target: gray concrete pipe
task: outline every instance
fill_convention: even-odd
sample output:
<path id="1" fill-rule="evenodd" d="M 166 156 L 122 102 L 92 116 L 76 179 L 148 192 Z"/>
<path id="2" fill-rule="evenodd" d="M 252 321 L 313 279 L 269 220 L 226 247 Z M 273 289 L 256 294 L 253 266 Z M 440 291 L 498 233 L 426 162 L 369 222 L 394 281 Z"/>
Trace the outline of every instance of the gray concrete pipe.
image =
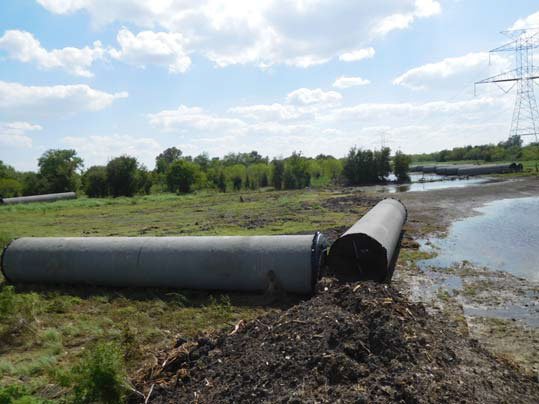
<path id="1" fill-rule="evenodd" d="M 421 171 L 424 173 L 435 173 L 436 171 L 437 166 L 433 165 L 429 165 L 431 166 L 423 166 Z"/>
<path id="2" fill-rule="evenodd" d="M 322 257 L 327 247 L 327 241 L 320 232 L 313 235 L 233 237 L 99 237 L 77 238 L 20 238 L 10 243 L 4 251 L 1 262 L 2 272 L 8 281 L 15 283 L 96 285 L 116 287 L 156 287 L 212 290 L 263 291 L 272 285 L 291 293 L 308 294 L 312 292 L 318 278 Z"/>
<path id="3" fill-rule="evenodd" d="M 376 205 L 347 231 L 331 246 L 328 257 L 329 270 L 339 278 L 346 280 L 372 280 L 380 282 L 390 281 L 393 274 L 395 264 L 398 257 L 403 227 L 407 219 L 407 209 L 399 200 L 389 198 L 383 200 Z"/>
<path id="4" fill-rule="evenodd" d="M 491 164 L 485 165 L 465 166 L 459 167 L 458 171 L 458 175 L 465 176 L 483 175 L 503 173 L 517 172 L 522 171 L 522 165 L 514 163 L 506 164 Z"/>
<path id="5" fill-rule="evenodd" d="M 0 198 L 0 204 L 9 205 L 13 204 L 17 204 L 37 202 L 53 202 L 58 200 L 73 199 L 77 197 L 75 192 L 67 192 L 63 193 L 59 193 L 38 195 L 20 197 L 6 198 Z"/>

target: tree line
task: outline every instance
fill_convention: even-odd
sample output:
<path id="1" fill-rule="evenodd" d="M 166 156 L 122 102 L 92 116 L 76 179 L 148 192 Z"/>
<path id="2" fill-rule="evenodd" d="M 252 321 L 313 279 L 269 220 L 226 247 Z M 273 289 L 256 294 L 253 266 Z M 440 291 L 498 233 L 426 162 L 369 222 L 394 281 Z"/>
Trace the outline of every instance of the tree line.
<path id="1" fill-rule="evenodd" d="M 89 197 L 113 197 L 164 192 L 186 193 L 202 189 L 214 189 L 221 192 L 229 192 L 272 187 L 277 190 L 300 189 L 312 186 L 323 186 L 332 184 L 359 185 L 384 182 L 392 170 L 400 181 L 406 181 L 410 158 L 398 151 L 392 159 L 389 147 L 376 151 L 352 148 L 347 157 L 339 159 L 329 155 L 321 154 L 312 159 L 296 152 L 286 158 L 270 159 L 254 151 L 247 153 L 231 153 L 221 157 L 210 158 L 206 152 L 194 157 L 184 155 L 180 149 L 171 146 L 155 157 L 155 169 L 149 170 L 134 157 L 124 155 L 112 159 L 104 166 L 97 165 L 84 169 L 83 161 L 74 150 L 55 149 L 46 151 L 38 160 L 38 172 L 20 172 L 0 161 L 0 197 L 7 197 L 82 190 Z"/>
<path id="2" fill-rule="evenodd" d="M 456 147 L 452 149 L 445 149 L 437 152 L 411 155 L 412 160 L 416 162 L 434 161 L 438 162 L 457 161 L 467 160 L 491 162 L 501 161 L 538 160 L 538 144 L 534 143 L 524 146 L 522 138 L 518 134 L 510 137 L 505 141 L 500 142 L 497 144 L 489 144 L 474 146 Z"/>

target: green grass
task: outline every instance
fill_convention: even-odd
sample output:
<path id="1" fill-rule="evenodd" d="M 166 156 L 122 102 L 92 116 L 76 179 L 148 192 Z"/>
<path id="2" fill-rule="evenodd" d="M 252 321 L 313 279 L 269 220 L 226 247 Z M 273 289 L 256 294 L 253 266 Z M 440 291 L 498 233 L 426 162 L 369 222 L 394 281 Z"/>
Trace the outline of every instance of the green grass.
<path id="1" fill-rule="evenodd" d="M 0 370 L 0 386 L 24 386 L 24 392 L 15 389 L 15 395 L 33 397 L 54 400 L 64 399 L 76 389 L 74 383 L 61 387 L 57 380 L 58 370 L 68 371 L 85 359 L 85 347 L 101 344 L 117 344 L 125 354 L 125 369 L 129 373 L 154 360 L 153 352 L 172 345 L 178 337 L 192 337 L 204 332 L 212 332 L 225 327 L 232 328 L 240 319 L 248 320 L 270 310 L 278 310 L 298 299 L 269 305 L 266 296 L 235 293 L 219 294 L 192 291 L 137 289 L 110 289 L 94 287 L 48 287 L 36 285 L 18 285 L 14 287 L 0 283 Z M 324 200 L 343 195 L 324 190 L 303 190 L 299 191 L 258 191 L 226 194 L 203 192 L 182 196 L 167 194 L 111 199 L 94 199 L 82 198 L 75 200 L 7 206 L 0 206 L 0 248 L 12 239 L 25 236 L 143 236 L 294 234 L 351 225 L 358 219 L 358 214 L 334 211 L 324 207 Z"/>

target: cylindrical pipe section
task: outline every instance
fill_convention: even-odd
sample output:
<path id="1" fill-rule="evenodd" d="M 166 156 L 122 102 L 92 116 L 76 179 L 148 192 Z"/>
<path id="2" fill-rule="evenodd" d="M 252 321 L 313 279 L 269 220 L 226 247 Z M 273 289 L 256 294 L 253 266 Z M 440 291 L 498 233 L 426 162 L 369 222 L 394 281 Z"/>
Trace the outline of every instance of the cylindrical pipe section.
<path id="1" fill-rule="evenodd" d="M 312 292 L 318 278 L 322 257 L 327 248 L 327 241 L 320 232 L 314 235 L 231 237 L 99 237 L 77 238 L 20 238 L 10 243 L 3 253 L 1 268 L 5 278 L 14 283 L 74 284 L 119 287 L 154 287 L 241 291 L 263 291 L 273 287 L 293 293 L 308 294 Z"/>
<path id="2" fill-rule="evenodd" d="M 76 199 L 76 192 L 66 192 L 64 193 L 60 193 L 37 195 L 20 197 L 6 198 L 0 198 L 0 203 L 6 205 L 27 203 L 38 202 L 53 202 L 59 200 Z"/>
<path id="3" fill-rule="evenodd" d="M 389 198 L 383 200 L 376 205 L 347 231 L 331 246 L 328 257 L 328 262 L 331 273 L 344 280 L 372 280 L 380 282 L 390 281 L 393 273 L 399 250 L 403 227 L 407 219 L 407 209 L 399 200 Z"/>
<path id="4" fill-rule="evenodd" d="M 522 171 L 522 165 L 514 163 L 506 164 L 492 164 L 469 166 L 465 166 L 459 167 L 458 171 L 458 175 L 465 176 L 483 175 L 516 172 Z"/>

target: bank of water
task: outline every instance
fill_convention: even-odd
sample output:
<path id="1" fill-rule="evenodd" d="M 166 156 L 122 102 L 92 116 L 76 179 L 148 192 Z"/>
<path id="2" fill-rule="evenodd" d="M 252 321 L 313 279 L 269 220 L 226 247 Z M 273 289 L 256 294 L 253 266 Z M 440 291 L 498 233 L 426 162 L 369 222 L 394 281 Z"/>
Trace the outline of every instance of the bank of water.
<path id="1" fill-rule="evenodd" d="M 492 270 L 502 270 L 531 281 L 539 281 L 539 197 L 527 197 L 529 198 L 506 199 L 491 202 L 478 209 L 479 215 L 455 222 L 450 227 L 446 238 L 430 239 L 431 248 L 435 249 L 438 255 L 434 258 L 420 262 L 422 266 L 448 267 L 463 261 L 468 261 L 476 265 L 487 267 Z"/>
<path id="2" fill-rule="evenodd" d="M 394 184 L 360 187 L 366 191 L 371 191 L 389 193 L 414 192 L 421 192 L 441 189 L 454 188 L 461 188 L 486 183 L 492 181 L 492 179 L 485 177 L 462 178 L 454 177 L 442 176 L 434 174 L 410 174 L 411 182 L 404 184 Z M 397 178 L 390 177 L 389 180 L 393 180 Z"/>

